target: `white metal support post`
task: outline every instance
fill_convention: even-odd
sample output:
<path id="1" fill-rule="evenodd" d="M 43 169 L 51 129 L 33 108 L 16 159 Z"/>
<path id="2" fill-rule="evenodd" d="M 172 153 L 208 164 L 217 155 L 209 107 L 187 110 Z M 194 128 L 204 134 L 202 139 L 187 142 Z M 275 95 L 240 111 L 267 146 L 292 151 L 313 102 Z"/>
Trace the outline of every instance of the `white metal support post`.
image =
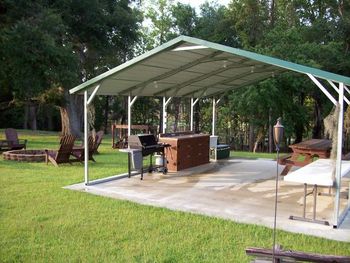
<path id="1" fill-rule="evenodd" d="M 166 110 L 167 106 L 170 102 L 172 98 L 173 97 L 169 97 L 167 100 L 164 96 L 163 99 L 163 128 L 162 132 L 165 133 L 166 129 L 166 123 L 167 125 L 166 117 L 167 119 L 166 113 L 167 115 Z"/>
<path id="2" fill-rule="evenodd" d="M 216 162 L 217 158 L 217 136 L 215 136 L 216 116 L 216 107 L 219 102 L 220 102 L 221 98 L 220 97 L 217 101 L 213 96 L 212 103 L 212 134 L 210 140 L 210 155 L 211 157 L 211 152 L 214 151 L 214 159 Z M 215 143 L 211 141 L 214 140 L 215 140 Z M 213 137 L 215 138 L 212 138 Z"/>
<path id="3" fill-rule="evenodd" d="M 87 105 L 89 105 L 91 103 L 100 87 L 100 85 L 97 85 L 91 94 L 87 101 Z"/>
<path id="4" fill-rule="evenodd" d="M 198 97 L 195 101 L 192 97 L 191 99 L 191 103 L 190 112 L 190 131 L 193 131 L 193 119 L 194 111 L 194 107 L 199 100 L 199 99 Z"/>
<path id="5" fill-rule="evenodd" d="M 217 100 L 214 97 L 212 101 L 213 102 L 212 111 L 212 133 L 213 137 L 215 134 L 216 118 L 216 107 L 219 102 L 220 102 L 221 98 Z"/>
<path id="6" fill-rule="evenodd" d="M 131 95 L 129 95 L 128 98 L 128 136 L 132 135 L 131 134 L 131 110 L 132 106 L 136 100 L 137 98 L 137 96 L 136 96 L 132 99 L 131 100 Z"/>
<path id="7" fill-rule="evenodd" d="M 84 171 L 85 185 L 88 185 L 89 181 L 88 166 L 88 112 L 87 106 L 88 108 L 88 92 L 87 89 L 84 93 Z"/>
<path id="8" fill-rule="evenodd" d="M 335 197 L 334 202 L 335 200 L 334 208 L 333 227 L 337 227 L 339 223 L 339 202 L 340 196 L 341 178 L 341 174 L 342 154 L 343 132 L 343 121 L 344 99 L 344 83 L 339 83 L 339 96 L 338 100 L 339 106 L 338 127 L 337 142 L 337 155 L 336 160 L 335 181 Z"/>
<path id="9" fill-rule="evenodd" d="M 89 176 L 88 163 L 89 159 L 88 150 L 88 134 L 89 130 L 88 123 L 88 105 L 91 103 L 97 92 L 100 87 L 100 85 L 97 85 L 93 91 L 89 98 L 88 97 L 88 92 L 86 89 L 84 92 L 84 177 L 85 185 L 88 185 L 89 183 Z"/>
<path id="10" fill-rule="evenodd" d="M 213 105 L 212 106 L 212 133 L 213 137 L 215 134 L 215 130 L 216 118 L 215 119 L 216 115 L 215 117 L 216 113 L 215 115 L 216 111 L 216 101 L 214 97 L 212 100 Z"/>

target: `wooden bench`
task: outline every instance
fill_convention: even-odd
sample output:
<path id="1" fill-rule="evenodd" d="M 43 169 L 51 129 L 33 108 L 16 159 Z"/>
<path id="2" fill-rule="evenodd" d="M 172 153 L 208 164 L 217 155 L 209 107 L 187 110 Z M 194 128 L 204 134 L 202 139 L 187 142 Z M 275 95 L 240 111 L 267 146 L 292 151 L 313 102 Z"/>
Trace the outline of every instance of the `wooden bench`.
<path id="1" fill-rule="evenodd" d="M 290 154 L 279 159 L 278 162 L 281 165 L 285 165 L 285 166 L 280 175 L 284 176 L 288 174 L 292 167 L 295 166 L 302 167 L 311 163 L 316 156 L 310 156 L 309 158 L 305 158 L 302 160 L 300 160 L 300 156 L 295 154 Z"/>
<path id="2" fill-rule="evenodd" d="M 274 254 L 272 249 L 257 248 L 253 247 L 246 248 L 246 254 L 250 256 L 255 256 L 262 260 L 258 261 L 257 259 L 255 262 L 301 262 L 299 261 L 306 262 L 336 262 L 343 263 L 350 262 L 350 257 L 348 256 L 325 255 L 321 254 L 303 252 L 301 251 L 283 250 L 280 248 L 276 248 Z M 272 258 L 275 261 L 271 261 Z"/>

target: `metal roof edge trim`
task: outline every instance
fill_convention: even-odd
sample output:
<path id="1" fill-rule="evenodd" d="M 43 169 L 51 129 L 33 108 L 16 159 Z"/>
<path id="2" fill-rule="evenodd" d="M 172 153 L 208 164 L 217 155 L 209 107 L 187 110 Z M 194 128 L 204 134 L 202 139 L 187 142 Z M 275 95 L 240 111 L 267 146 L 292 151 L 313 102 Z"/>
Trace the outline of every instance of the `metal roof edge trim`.
<path id="1" fill-rule="evenodd" d="M 338 82 L 342 82 L 345 84 L 350 85 L 350 77 L 348 77 L 319 69 L 314 68 L 276 58 L 244 50 L 223 45 L 196 38 L 185 36 L 183 36 L 183 40 L 191 43 L 206 46 L 208 47 L 248 58 L 265 63 L 290 70 L 305 74 L 309 73 L 317 77 Z"/>
<path id="2" fill-rule="evenodd" d="M 105 72 L 69 90 L 69 93 L 72 94 L 83 91 L 87 89 L 92 85 L 115 73 L 128 67 L 131 66 L 136 63 L 152 56 L 160 52 L 167 49 L 172 48 L 183 41 L 185 36 L 181 35 L 147 52 L 132 59 L 113 68 L 112 69 Z"/>

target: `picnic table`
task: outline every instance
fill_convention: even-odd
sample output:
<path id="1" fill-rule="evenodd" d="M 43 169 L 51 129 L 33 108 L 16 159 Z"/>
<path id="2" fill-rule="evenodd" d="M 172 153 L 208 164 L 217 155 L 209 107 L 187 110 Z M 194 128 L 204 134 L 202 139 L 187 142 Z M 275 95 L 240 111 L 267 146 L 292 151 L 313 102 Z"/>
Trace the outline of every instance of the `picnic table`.
<path id="1" fill-rule="evenodd" d="M 321 159 L 321 158 L 308 165 L 290 173 L 284 177 L 284 181 L 304 184 L 303 209 L 303 216 L 295 216 L 291 215 L 288 219 L 294 220 L 298 220 L 329 225 L 328 221 L 316 219 L 316 207 L 318 192 L 318 187 L 326 187 L 330 188 L 334 186 L 333 172 L 335 168 L 333 160 L 329 159 Z M 306 217 L 306 198 L 308 194 L 313 194 L 313 214 L 312 218 Z M 342 161 L 341 168 L 341 177 L 349 176 L 350 172 L 350 161 Z M 313 189 L 312 191 L 308 193 L 307 190 L 308 185 L 312 185 Z"/>
<path id="2" fill-rule="evenodd" d="M 278 160 L 280 165 L 286 165 L 284 169 L 281 173 L 281 175 L 287 175 L 290 170 L 293 166 L 297 166 L 302 167 L 312 162 L 314 157 L 326 159 L 330 157 L 330 153 L 332 146 L 332 141 L 325 139 L 312 139 L 288 146 L 293 150 L 292 154 Z"/>

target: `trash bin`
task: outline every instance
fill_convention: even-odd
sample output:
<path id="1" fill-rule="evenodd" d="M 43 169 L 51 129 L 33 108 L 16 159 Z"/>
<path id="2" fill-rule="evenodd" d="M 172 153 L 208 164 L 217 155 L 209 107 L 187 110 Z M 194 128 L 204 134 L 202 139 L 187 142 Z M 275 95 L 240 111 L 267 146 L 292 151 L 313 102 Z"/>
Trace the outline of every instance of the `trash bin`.
<path id="1" fill-rule="evenodd" d="M 230 146 L 228 145 L 217 145 L 217 159 L 224 159 L 229 158 L 230 154 Z"/>
<path id="2" fill-rule="evenodd" d="M 142 151 L 140 150 L 134 150 L 134 149 L 130 151 L 131 158 L 131 162 L 132 168 L 137 170 L 141 170 L 143 165 L 143 160 Z"/>

